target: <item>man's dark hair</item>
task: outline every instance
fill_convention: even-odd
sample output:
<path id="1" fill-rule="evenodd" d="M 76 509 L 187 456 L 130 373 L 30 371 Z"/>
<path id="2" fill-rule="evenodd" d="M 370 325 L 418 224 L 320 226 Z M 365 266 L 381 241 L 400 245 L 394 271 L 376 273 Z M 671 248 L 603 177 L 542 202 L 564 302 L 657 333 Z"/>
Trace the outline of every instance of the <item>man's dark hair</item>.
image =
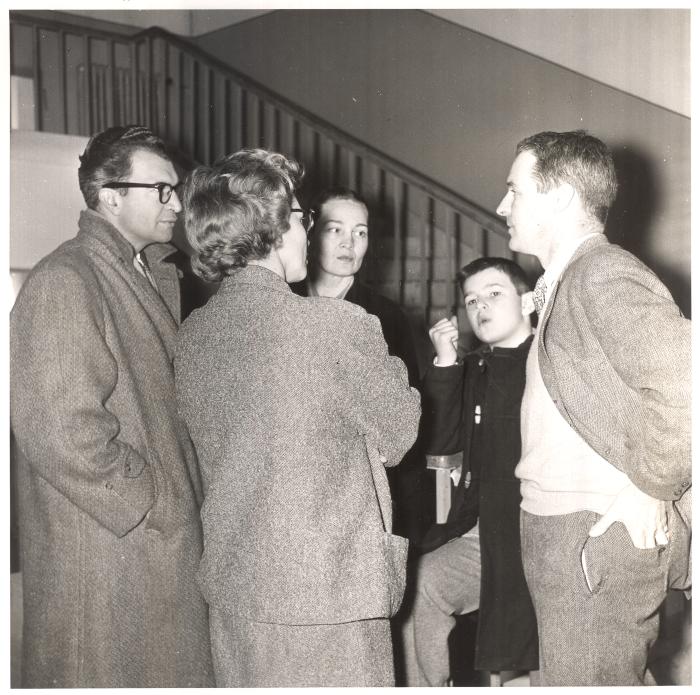
<path id="1" fill-rule="evenodd" d="M 608 147 L 602 141 L 582 130 L 563 132 L 542 132 L 521 140 L 516 147 L 516 154 L 526 151 L 531 152 L 537 159 L 533 172 L 538 182 L 538 192 L 546 192 L 563 183 L 568 183 L 576 190 L 584 207 L 591 216 L 604 224 L 610 208 L 615 200 L 618 184 L 612 155 Z"/>
<path id="2" fill-rule="evenodd" d="M 165 143 L 147 128 L 139 125 L 114 126 L 91 137 L 83 153 L 79 158 L 81 163 L 78 171 L 79 185 L 88 208 L 96 209 L 99 202 L 99 192 L 105 183 L 127 180 L 131 173 L 132 156 L 135 151 L 142 150 L 151 152 L 167 160 L 170 159 Z"/>
<path id="3" fill-rule="evenodd" d="M 501 257 L 481 257 L 462 267 L 457 276 L 460 288 L 464 291 L 464 286 L 467 279 L 476 274 L 484 270 L 491 268 L 495 268 L 506 274 L 511 280 L 520 296 L 530 291 L 532 287 L 524 271 L 515 261 Z"/>

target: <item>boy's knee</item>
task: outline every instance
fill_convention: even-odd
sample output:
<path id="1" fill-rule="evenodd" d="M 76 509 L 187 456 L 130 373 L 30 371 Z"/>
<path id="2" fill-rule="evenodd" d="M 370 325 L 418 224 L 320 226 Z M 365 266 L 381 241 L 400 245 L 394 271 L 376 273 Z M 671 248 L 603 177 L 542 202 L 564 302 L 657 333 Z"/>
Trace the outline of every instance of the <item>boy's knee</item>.
<path id="1" fill-rule="evenodd" d="M 433 596 L 440 591 L 443 583 L 441 579 L 442 571 L 442 564 L 440 554 L 434 551 L 422 556 L 418 563 L 416 579 L 417 594 L 422 595 Z"/>

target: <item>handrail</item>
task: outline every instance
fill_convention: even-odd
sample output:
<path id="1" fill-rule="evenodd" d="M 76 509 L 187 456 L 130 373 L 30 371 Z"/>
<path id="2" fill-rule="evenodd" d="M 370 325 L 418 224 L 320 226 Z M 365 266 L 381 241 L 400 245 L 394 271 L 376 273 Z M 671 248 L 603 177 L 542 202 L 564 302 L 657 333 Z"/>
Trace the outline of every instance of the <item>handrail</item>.
<path id="1" fill-rule="evenodd" d="M 233 76 L 240 85 L 249 90 L 260 94 L 271 104 L 294 112 L 297 119 L 303 121 L 336 142 L 360 153 L 393 174 L 408 181 L 411 185 L 447 203 L 456 210 L 468 216 L 483 227 L 504 238 L 508 237 L 506 227 L 497 217 L 453 190 L 408 166 L 328 122 L 288 99 L 274 92 L 267 87 L 220 60 L 212 56 L 198 46 L 155 25 L 134 35 L 135 40 L 147 38 L 163 38 L 179 48 L 197 56 L 199 60 L 211 67 Z"/>
<path id="2" fill-rule="evenodd" d="M 295 118 L 342 146 L 346 147 L 390 173 L 405 181 L 415 188 L 447 204 L 457 212 L 469 218 L 489 232 L 504 239 L 508 236 L 504 223 L 492 213 L 446 186 L 340 129 L 290 100 L 274 92 L 267 87 L 220 60 L 210 55 L 202 48 L 160 27 L 155 26 L 130 34 L 123 34 L 98 28 L 72 25 L 64 21 L 35 16 L 13 9 L 10 13 L 10 22 L 98 38 L 136 46 L 141 42 L 161 38 L 169 44 L 194 57 L 209 68 L 216 70 L 235 80 L 238 85 L 262 98 L 272 106 L 292 112 Z"/>

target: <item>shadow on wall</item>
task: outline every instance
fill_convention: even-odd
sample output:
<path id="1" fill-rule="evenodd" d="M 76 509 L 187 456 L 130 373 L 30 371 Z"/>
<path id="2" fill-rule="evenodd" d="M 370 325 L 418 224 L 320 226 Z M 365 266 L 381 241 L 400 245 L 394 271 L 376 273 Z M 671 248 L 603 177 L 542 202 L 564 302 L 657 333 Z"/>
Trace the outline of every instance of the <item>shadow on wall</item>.
<path id="1" fill-rule="evenodd" d="M 691 318 L 690 276 L 677 268 L 665 263 L 655 256 L 651 241 L 652 224 L 660 203 L 660 193 L 653 163 L 640 151 L 627 147 L 612 150 L 620 185 L 617 199 L 611 210 L 606 227 L 607 235 L 610 241 L 619 245 L 634 254 L 654 271 L 668 288 L 686 318 Z"/>

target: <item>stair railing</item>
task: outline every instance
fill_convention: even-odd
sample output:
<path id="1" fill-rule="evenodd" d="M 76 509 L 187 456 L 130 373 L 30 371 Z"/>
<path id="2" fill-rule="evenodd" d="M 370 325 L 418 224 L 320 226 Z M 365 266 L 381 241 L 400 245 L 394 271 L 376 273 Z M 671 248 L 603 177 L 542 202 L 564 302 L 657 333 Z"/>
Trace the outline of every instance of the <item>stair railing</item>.
<path id="1" fill-rule="evenodd" d="M 362 270 L 363 278 L 429 324 L 439 316 L 460 311 L 462 301 L 453 279 L 463 263 L 484 255 L 514 256 L 508 248 L 508 233 L 501 220 L 446 187 L 324 121 L 181 38 L 155 27 L 130 36 L 56 21 L 13 10 L 10 14 L 12 74 L 33 79 L 37 130 L 87 135 L 115 124 L 143 123 L 198 162 L 210 163 L 223 153 L 258 146 L 279 151 L 302 162 L 308 172 L 304 192 L 310 194 L 327 185 L 346 185 L 358 191 L 371 204 L 372 252 Z"/>

